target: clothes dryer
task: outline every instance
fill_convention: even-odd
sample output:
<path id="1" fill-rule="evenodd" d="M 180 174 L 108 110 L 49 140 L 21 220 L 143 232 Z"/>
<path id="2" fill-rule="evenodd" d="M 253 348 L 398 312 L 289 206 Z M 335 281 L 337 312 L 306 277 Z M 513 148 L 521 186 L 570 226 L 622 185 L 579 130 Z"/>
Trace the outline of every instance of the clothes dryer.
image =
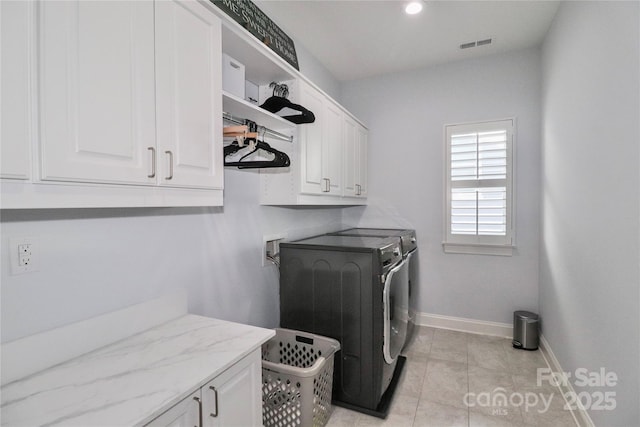
<path id="1" fill-rule="evenodd" d="M 281 276 L 280 281 L 280 302 L 281 326 L 327 336 L 341 341 L 341 350 L 335 358 L 333 399 L 335 404 L 378 416 L 385 417 L 404 359 L 400 354 L 406 338 L 406 308 L 408 304 L 406 297 L 406 259 L 403 259 L 400 238 L 391 238 L 323 235 L 288 243 L 280 243 Z"/>
<path id="2" fill-rule="evenodd" d="M 351 228 L 337 232 L 329 233 L 329 235 L 350 236 L 383 237 L 399 237 L 401 241 L 403 256 L 407 261 L 407 265 L 408 273 L 406 277 L 408 281 L 407 285 L 409 305 L 407 324 L 407 332 L 405 344 L 409 342 L 414 331 L 415 321 L 415 312 L 411 309 L 415 309 L 415 286 L 417 286 L 417 239 L 415 230 L 409 229 L 366 228 Z"/>

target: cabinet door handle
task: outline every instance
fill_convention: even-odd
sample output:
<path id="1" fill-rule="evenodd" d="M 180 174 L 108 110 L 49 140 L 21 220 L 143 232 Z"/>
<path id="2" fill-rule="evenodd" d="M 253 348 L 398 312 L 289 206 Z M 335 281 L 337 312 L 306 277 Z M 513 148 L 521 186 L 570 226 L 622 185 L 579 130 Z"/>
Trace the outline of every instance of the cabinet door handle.
<path id="1" fill-rule="evenodd" d="M 323 180 L 325 183 L 325 189 L 321 190 L 324 192 L 330 192 L 330 179 L 326 178 L 323 178 Z"/>
<path id="2" fill-rule="evenodd" d="M 199 427 L 202 427 L 203 425 L 202 408 L 202 404 L 201 399 L 197 397 L 193 397 L 194 401 L 195 401 L 198 403 L 199 413 Z"/>
<path id="3" fill-rule="evenodd" d="M 214 417 L 213 418 L 217 417 L 219 413 L 218 406 L 218 393 L 215 387 L 211 386 L 209 387 L 214 393 L 214 401 L 215 411 L 211 413 L 210 412 L 210 417 Z"/>
<path id="4" fill-rule="evenodd" d="M 356 195 L 361 195 L 361 186 L 360 184 L 356 184 L 357 192 L 356 190 Z"/>
<path id="5" fill-rule="evenodd" d="M 156 151 L 154 147 L 148 147 L 148 150 L 150 150 L 152 154 L 152 167 L 151 174 L 147 176 L 149 177 L 147 178 L 154 178 L 156 174 Z"/>
<path id="6" fill-rule="evenodd" d="M 169 160 L 169 176 L 164 179 L 168 180 L 171 180 L 173 177 L 173 153 L 170 151 L 165 151 L 165 154 L 168 154 Z"/>

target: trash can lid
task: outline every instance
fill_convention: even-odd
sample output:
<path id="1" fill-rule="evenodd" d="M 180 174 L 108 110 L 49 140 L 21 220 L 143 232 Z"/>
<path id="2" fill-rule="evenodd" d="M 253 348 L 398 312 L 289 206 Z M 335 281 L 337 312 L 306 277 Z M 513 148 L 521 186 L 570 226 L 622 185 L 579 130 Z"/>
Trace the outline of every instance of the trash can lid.
<path id="1" fill-rule="evenodd" d="M 538 320 L 539 318 L 538 314 L 532 312 L 526 311 L 515 311 L 513 316 L 524 320 Z"/>

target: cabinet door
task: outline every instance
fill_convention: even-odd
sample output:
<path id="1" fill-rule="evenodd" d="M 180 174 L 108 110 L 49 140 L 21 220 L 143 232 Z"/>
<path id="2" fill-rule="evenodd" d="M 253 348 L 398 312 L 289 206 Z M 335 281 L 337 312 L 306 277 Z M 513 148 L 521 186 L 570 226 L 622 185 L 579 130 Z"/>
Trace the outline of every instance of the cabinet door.
<path id="1" fill-rule="evenodd" d="M 47 180 L 117 183 L 153 184 L 150 148 L 155 148 L 154 19 L 154 3 L 149 1 L 79 1 L 60 2 L 40 1 L 39 41 L 40 45 L 40 62 L 41 178 Z"/>
<path id="2" fill-rule="evenodd" d="M 357 127 L 358 165 L 358 177 L 356 187 L 356 196 L 366 198 L 368 195 L 368 130 L 361 126 Z"/>
<path id="3" fill-rule="evenodd" d="M 343 134 L 342 130 L 343 120 L 343 113 L 337 105 L 326 99 L 325 107 L 324 124 L 325 128 L 323 144 L 323 178 L 328 180 L 327 184 L 331 195 L 342 195 L 343 152 Z"/>
<path id="4" fill-rule="evenodd" d="M 156 2 L 156 59 L 158 170 L 160 185 L 207 188 L 223 188 L 222 137 L 221 56 L 221 24 L 218 18 L 195 0 L 180 1 L 173 0 Z"/>
<path id="5" fill-rule="evenodd" d="M 359 183 L 359 135 L 357 132 L 357 125 L 355 121 L 345 114 L 344 119 L 343 128 L 344 136 L 343 140 L 344 146 L 344 168 L 343 172 L 344 186 L 344 195 L 347 196 L 353 197 L 357 195 L 357 186 Z"/>
<path id="6" fill-rule="evenodd" d="M 32 141 L 32 110 L 31 85 L 34 47 L 34 6 L 33 2 L 1 1 L 0 6 L 0 82 L 1 86 L 0 91 L 0 178 L 29 179 L 31 169 L 30 148 Z"/>
<path id="7" fill-rule="evenodd" d="M 300 104 L 314 113 L 316 119 L 314 123 L 304 124 L 299 126 L 300 131 L 301 169 L 301 192 L 305 193 L 318 194 L 328 191 L 328 187 L 326 187 L 323 174 L 323 141 L 325 128 L 323 125 L 325 119 L 324 106 L 324 96 L 312 87 L 301 81 L 300 84 Z"/>
<path id="8" fill-rule="evenodd" d="M 224 372 L 202 388 L 203 410 L 203 421 L 204 427 L 224 427 L 233 426 L 241 427 L 262 425 L 261 373 L 261 364 L 260 349 L 258 349 Z"/>
<path id="9" fill-rule="evenodd" d="M 184 399 L 156 418 L 149 423 L 144 426 L 146 427 L 200 427 L 200 419 L 201 415 L 200 404 L 200 391 L 199 391 Z"/>

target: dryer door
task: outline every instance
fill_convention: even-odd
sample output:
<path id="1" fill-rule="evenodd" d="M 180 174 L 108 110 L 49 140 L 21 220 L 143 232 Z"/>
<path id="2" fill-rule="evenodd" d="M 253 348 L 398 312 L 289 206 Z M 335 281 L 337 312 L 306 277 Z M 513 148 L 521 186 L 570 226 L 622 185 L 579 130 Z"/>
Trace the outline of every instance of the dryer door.
<path id="1" fill-rule="evenodd" d="M 390 271 L 386 277 L 383 295 L 384 319 L 384 337 L 383 352 L 386 363 L 390 364 L 394 362 L 405 344 L 409 316 L 408 295 L 408 283 L 409 279 L 408 264 L 406 259 L 405 259 Z"/>

